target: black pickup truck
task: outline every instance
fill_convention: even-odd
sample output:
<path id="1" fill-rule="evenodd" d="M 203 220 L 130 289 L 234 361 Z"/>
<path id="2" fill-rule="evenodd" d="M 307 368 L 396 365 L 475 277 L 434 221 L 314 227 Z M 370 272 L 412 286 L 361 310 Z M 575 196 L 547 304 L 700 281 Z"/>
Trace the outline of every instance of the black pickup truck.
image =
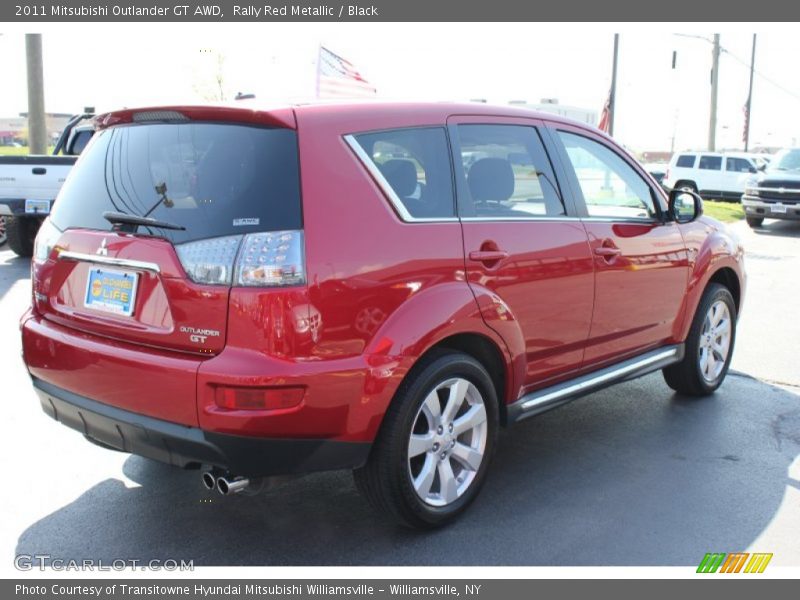
<path id="1" fill-rule="evenodd" d="M 747 222 L 752 227 L 760 227 L 765 218 L 788 220 L 800 220 L 800 148 L 786 148 L 777 153 L 765 171 L 747 182 L 742 200 Z"/>

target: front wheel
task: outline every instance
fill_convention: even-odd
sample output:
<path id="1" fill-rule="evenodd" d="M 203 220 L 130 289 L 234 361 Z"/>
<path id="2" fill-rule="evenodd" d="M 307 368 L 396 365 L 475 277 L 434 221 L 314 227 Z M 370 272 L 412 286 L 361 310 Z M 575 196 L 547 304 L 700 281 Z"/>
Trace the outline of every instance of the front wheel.
<path id="1" fill-rule="evenodd" d="M 712 282 L 705 291 L 695 314 L 685 346 L 685 354 L 682 361 L 663 369 L 665 382 L 674 390 L 682 394 L 692 396 L 704 396 L 712 394 L 722 383 L 727 373 L 733 352 L 736 332 L 736 305 L 727 287 Z"/>
<path id="2" fill-rule="evenodd" d="M 757 228 L 762 226 L 764 219 L 763 217 L 746 217 L 746 221 L 748 225 L 752 228 Z"/>
<path id="3" fill-rule="evenodd" d="M 356 485 L 374 507 L 406 526 L 429 529 L 443 525 L 462 513 L 476 497 L 485 480 L 496 439 L 498 423 L 497 397 L 491 378 L 481 364 L 470 356 L 456 352 L 435 353 L 422 361 L 401 385 L 387 413 L 367 464 L 354 472 Z"/>

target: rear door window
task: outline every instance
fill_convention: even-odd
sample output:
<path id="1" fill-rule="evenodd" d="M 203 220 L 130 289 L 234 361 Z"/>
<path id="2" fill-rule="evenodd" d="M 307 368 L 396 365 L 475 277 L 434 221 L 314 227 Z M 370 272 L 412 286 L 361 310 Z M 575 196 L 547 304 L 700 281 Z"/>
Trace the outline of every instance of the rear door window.
<path id="1" fill-rule="evenodd" d="M 455 216 L 452 176 L 447 138 L 444 128 L 433 127 L 429 128 L 407 128 L 352 135 L 362 159 L 382 186 L 404 219 L 428 219 L 451 218 Z"/>
<path id="2" fill-rule="evenodd" d="M 698 168 L 702 170 L 721 170 L 722 162 L 722 157 L 716 156 L 710 156 L 704 155 L 700 157 Z"/>
<path id="3" fill-rule="evenodd" d="M 694 166 L 696 156 L 694 155 L 685 154 L 679 156 L 676 163 L 676 167 L 685 168 L 693 168 Z"/>
<path id="4" fill-rule="evenodd" d="M 731 157 L 726 158 L 726 170 L 730 172 L 747 173 L 755 171 L 755 167 L 748 160 L 741 158 Z"/>
<path id="5" fill-rule="evenodd" d="M 239 125 L 190 122 L 175 124 L 160 123 L 119 126 L 98 132 L 67 179 L 54 205 L 51 219 L 58 229 L 79 228 L 110 230 L 112 225 L 101 216 L 107 211 L 150 217 L 185 227 L 185 232 L 141 227 L 138 232 L 166 237 L 176 243 L 214 237 L 264 231 L 301 229 L 302 225 L 297 140 L 296 131 Z"/>

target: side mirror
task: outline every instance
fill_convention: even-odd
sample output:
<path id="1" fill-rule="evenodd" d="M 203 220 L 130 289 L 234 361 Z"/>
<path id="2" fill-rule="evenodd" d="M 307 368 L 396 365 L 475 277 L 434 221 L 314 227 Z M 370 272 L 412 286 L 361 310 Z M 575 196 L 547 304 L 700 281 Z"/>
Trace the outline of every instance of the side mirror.
<path id="1" fill-rule="evenodd" d="M 668 214 L 670 219 L 678 223 L 688 223 L 694 221 L 703 214 L 703 204 L 702 199 L 698 194 L 691 191 L 678 189 L 674 189 L 669 193 Z"/>
<path id="2" fill-rule="evenodd" d="M 757 170 L 761 171 L 765 171 L 768 165 L 768 163 L 764 162 L 759 167 L 758 165 Z"/>
<path id="3" fill-rule="evenodd" d="M 749 173 L 754 174 L 758 172 L 758 168 L 756 167 L 750 167 L 748 170 Z"/>

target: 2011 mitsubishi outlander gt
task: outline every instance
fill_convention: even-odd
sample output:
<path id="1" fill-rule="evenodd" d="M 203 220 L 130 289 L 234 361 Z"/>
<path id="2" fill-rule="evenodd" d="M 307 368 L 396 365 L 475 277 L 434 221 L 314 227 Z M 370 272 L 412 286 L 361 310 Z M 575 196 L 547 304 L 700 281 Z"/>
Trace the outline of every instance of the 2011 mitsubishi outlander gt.
<path id="1" fill-rule="evenodd" d="M 96 443 L 187 468 L 202 468 L 205 485 L 225 493 L 239 492 L 256 478 L 332 469 L 353 469 L 357 485 L 374 505 L 405 525 L 440 526 L 466 509 L 484 485 L 498 429 L 608 385 L 660 369 L 672 390 L 697 397 L 715 392 L 727 374 L 745 287 L 742 247 L 721 224 L 702 215 L 702 200 L 680 189 L 669 195 L 615 142 L 591 127 L 521 109 L 480 105 L 355 103 L 267 108 L 180 106 L 117 111 L 96 118 L 97 132 L 69 176 L 35 242 L 32 306 L 21 320 L 24 359 L 45 412 Z"/>

